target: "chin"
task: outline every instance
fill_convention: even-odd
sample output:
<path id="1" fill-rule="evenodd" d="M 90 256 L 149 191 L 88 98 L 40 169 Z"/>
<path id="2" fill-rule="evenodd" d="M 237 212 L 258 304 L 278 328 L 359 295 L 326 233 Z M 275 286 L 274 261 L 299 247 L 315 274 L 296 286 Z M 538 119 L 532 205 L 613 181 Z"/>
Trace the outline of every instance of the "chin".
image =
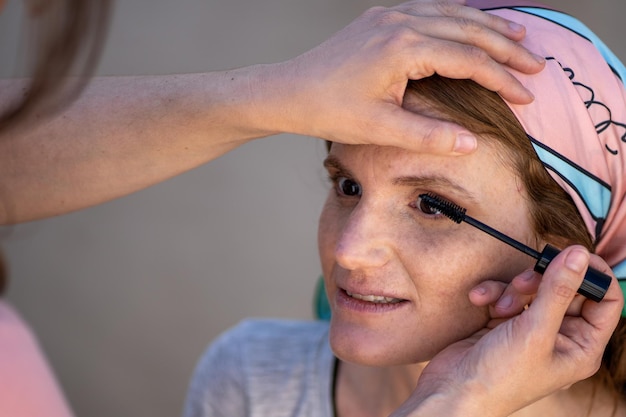
<path id="1" fill-rule="evenodd" d="M 436 346 L 431 343 L 418 343 L 414 340 L 410 344 L 406 337 L 378 332 L 367 329 L 351 328 L 351 326 L 333 326 L 331 322 L 330 333 L 330 342 L 331 348 L 336 357 L 343 361 L 366 366 L 382 367 L 412 364 L 428 361 L 445 346 Z"/>
<path id="2" fill-rule="evenodd" d="M 329 337 L 331 347 L 334 353 L 340 360 L 361 365 L 382 367 L 414 364 L 428 361 L 445 348 L 454 343 L 469 337 L 484 326 L 488 319 L 485 313 L 480 312 L 472 320 L 458 321 L 458 326 L 446 326 L 445 328 L 429 329 L 425 323 L 412 329 L 389 325 L 382 329 L 373 328 L 337 319 L 333 315 L 331 319 Z"/>

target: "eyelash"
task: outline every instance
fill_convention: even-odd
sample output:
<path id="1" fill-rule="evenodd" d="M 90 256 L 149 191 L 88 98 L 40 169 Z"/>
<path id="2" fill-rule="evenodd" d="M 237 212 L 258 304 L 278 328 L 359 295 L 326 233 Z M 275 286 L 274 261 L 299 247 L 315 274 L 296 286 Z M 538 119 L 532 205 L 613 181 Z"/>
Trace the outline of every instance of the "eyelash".
<path id="1" fill-rule="evenodd" d="M 344 198 L 349 198 L 360 197 L 362 192 L 360 184 L 356 181 L 348 177 L 341 175 L 337 175 L 335 176 L 331 176 L 330 179 L 333 184 L 335 192 L 339 197 Z M 359 187 L 359 192 L 355 195 L 350 195 L 345 193 L 342 189 L 342 184 L 343 180 L 351 181 L 355 185 Z"/>
<path id="2" fill-rule="evenodd" d="M 335 175 L 330 175 L 329 178 L 333 185 L 334 190 L 337 196 L 344 199 L 360 198 L 362 191 L 358 182 L 344 175 L 337 174 Z M 421 202 L 421 198 L 417 197 L 410 202 L 408 206 L 417 211 L 421 215 L 426 217 L 431 220 L 438 220 L 446 217 L 438 211 L 432 211 L 429 206 L 426 210 L 422 208 Z M 342 190 L 341 185 L 343 180 L 347 180 L 358 186 L 359 188 L 358 194 L 352 195 L 347 194 Z M 430 190 L 421 190 L 415 195 L 419 195 Z M 430 191 L 431 194 L 437 194 Z"/>
<path id="3" fill-rule="evenodd" d="M 446 217 L 438 210 L 432 210 L 431 206 L 426 206 L 428 211 L 427 212 L 421 208 L 422 204 L 421 205 L 422 199 L 419 196 L 408 205 L 418 211 L 423 215 L 427 216 L 429 219 L 438 220 Z M 437 195 L 431 192 L 430 192 L 430 194 Z M 422 192 L 419 193 L 422 194 Z"/>

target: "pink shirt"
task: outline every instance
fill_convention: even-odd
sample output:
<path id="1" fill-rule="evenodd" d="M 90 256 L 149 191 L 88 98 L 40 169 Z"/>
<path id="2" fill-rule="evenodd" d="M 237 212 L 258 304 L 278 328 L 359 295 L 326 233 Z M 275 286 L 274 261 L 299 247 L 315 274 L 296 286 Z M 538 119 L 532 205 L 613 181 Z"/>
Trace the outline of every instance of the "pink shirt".
<path id="1" fill-rule="evenodd" d="M 13 308 L 5 301 L 0 300 L 0 417 L 72 417 L 72 413 L 67 402 L 35 337 L 30 329 Z"/>

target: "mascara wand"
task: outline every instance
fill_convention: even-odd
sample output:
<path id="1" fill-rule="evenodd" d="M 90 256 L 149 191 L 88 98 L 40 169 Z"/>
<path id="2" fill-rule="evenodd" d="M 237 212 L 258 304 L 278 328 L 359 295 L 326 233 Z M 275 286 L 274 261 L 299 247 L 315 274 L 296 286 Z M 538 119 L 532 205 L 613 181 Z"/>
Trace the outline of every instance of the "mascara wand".
<path id="1" fill-rule="evenodd" d="M 559 249 L 548 244 L 544 248 L 541 253 L 477 220 L 465 214 L 466 209 L 432 194 L 420 194 L 421 201 L 432 209 L 438 211 L 455 222 L 460 223 L 464 221 L 469 224 L 505 243 L 537 260 L 534 269 L 537 272 L 543 274 L 550 263 L 560 252 Z M 599 302 L 602 300 L 607 291 L 612 279 L 609 275 L 603 273 L 589 266 L 586 272 L 584 279 L 577 292 L 594 301 Z"/>

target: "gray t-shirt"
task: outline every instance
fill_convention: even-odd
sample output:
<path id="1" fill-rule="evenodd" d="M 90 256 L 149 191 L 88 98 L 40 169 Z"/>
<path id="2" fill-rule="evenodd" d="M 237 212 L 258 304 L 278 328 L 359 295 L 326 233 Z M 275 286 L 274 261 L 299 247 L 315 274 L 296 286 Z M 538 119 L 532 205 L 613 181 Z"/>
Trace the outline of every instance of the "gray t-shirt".
<path id="1" fill-rule="evenodd" d="M 224 333 L 210 345 L 197 365 L 189 390 L 183 417 L 332 417 L 332 382 L 335 359 L 328 342 L 328 323 L 321 321 L 253 320 L 244 321 Z"/>

